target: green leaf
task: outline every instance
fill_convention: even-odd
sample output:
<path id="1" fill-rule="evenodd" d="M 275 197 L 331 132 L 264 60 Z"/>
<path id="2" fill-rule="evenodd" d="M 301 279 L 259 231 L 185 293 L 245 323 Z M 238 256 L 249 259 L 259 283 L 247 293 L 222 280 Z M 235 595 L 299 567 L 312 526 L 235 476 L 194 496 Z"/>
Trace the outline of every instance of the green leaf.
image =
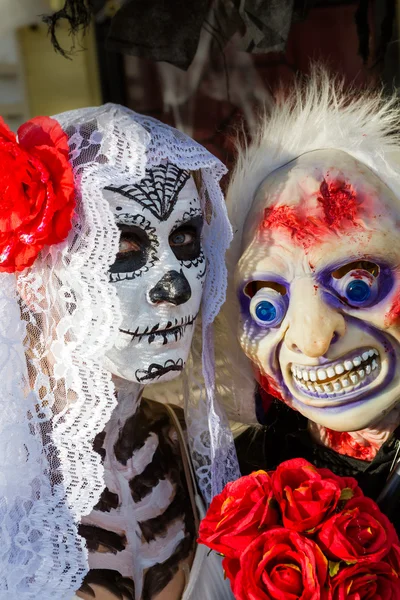
<path id="1" fill-rule="evenodd" d="M 329 561 L 329 573 L 330 577 L 334 577 L 338 572 L 340 567 L 340 560 L 339 562 Z"/>
<path id="2" fill-rule="evenodd" d="M 351 499 L 354 495 L 354 493 L 352 489 L 348 487 L 342 489 L 340 497 L 340 501 L 346 501 Z"/>

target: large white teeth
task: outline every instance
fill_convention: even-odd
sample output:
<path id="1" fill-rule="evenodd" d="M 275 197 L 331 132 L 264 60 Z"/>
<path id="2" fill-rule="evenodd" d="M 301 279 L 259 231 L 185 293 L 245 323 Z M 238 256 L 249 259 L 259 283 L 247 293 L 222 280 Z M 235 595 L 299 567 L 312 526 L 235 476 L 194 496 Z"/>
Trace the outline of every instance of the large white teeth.
<path id="1" fill-rule="evenodd" d="M 321 395 L 324 397 L 327 395 L 332 397 L 345 395 L 371 382 L 378 374 L 380 365 L 379 354 L 374 348 L 354 357 L 352 360 L 347 359 L 342 362 L 338 362 L 324 368 L 310 367 L 292 364 L 290 368 L 294 380 L 299 387 L 306 393 Z M 368 378 L 372 371 L 377 373 Z"/>

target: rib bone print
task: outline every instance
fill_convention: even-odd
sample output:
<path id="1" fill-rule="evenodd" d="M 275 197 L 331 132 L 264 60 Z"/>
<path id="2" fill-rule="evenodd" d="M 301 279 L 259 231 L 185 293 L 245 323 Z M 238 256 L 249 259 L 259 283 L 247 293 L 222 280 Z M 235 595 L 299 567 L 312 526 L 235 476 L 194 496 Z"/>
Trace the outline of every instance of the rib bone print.
<path id="1" fill-rule="evenodd" d="M 119 394 L 118 405 L 104 432 L 95 439 L 95 450 L 100 453 L 104 461 L 106 485 L 99 502 L 91 514 L 84 519 L 80 527 L 80 534 L 86 539 L 91 570 L 85 580 L 80 592 L 84 598 L 100 598 L 99 589 L 107 590 L 111 594 L 106 597 L 122 600 L 151 600 L 165 588 L 177 572 L 181 563 L 190 557 L 194 549 L 195 537 L 195 522 L 186 481 L 177 433 L 164 406 L 152 401 L 136 399 L 130 395 L 123 397 Z"/>

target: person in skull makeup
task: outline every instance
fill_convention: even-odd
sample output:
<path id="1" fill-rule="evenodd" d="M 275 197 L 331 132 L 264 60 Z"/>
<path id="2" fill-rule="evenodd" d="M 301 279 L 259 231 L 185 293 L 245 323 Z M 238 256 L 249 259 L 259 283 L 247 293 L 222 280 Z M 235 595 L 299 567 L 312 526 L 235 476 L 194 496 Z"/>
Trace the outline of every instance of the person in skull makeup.
<path id="1" fill-rule="evenodd" d="M 224 299 L 226 282 L 224 255 L 232 235 L 219 182 L 226 168 L 202 146 L 174 129 L 122 107 L 110 104 L 31 120 L 18 131 L 18 139 L 0 122 L 0 150 L 17 184 L 11 187 L 8 172 L 1 172 L 0 183 L 5 198 L 20 193 L 18 200 L 7 204 L 6 225 L 18 245 L 1 236 L 0 350 L 3 385 L 2 400 L 5 407 L 0 424 L 0 456 L 3 466 L 0 476 L 0 530 L 3 546 L 0 555 L 0 592 L 11 598 L 63 598 L 208 600 L 233 598 L 217 557 L 207 557 L 206 547 L 196 548 L 196 530 L 206 504 L 228 479 L 238 477 L 235 453 L 228 424 L 214 396 L 212 323 Z M 191 340 L 201 309 L 204 379 L 200 397 L 184 396 L 184 410 L 142 397 L 147 383 L 161 382 L 163 386 L 183 372 L 187 362 L 192 364 Z M 43 223 L 32 217 L 31 191 L 44 208 L 38 213 Z M 217 459 L 208 439 L 217 434 L 226 441 L 219 445 Z M 49 242 L 36 247 L 46 224 Z"/>
<path id="2" fill-rule="evenodd" d="M 199 195 L 195 180 L 189 171 L 182 170 L 168 162 L 149 170 L 138 185 L 106 186 L 105 195 L 109 202 L 121 233 L 120 249 L 115 262 L 110 269 L 110 280 L 116 287 L 120 299 L 123 316 L 119 339 L 107 358 L 108 367 L 114 374 L 129 380 L 145 384 L 174 377 L 182 370 L 189 352 L 193 330 L 199 311 L 206 269 L 205 258 L 201 243 L 201 234 L 203 218 Z M 131 361 L 134 348 L 135 360 Z M 201 184 L 196 173 L 199 189 Z"/>
<path id="3" fill-rule="evenodd" d="M 145 177 L 133 185 L 109 185 L 104 188 L 104 196 L 108 201 L 120 231 L 119 251 L 110 270 L 110 280 L 117 292 L 123 318 L 114 346 L 105 357 L 105 366 L 117 378 L 116 385 L 120 390 L 119 404 L 104 432 L 96 437 L 95 446 L 104 459 L 106 488 L 93 512 L 83 519 L 79 532 L 88 541 L 90 570 L 77 597 L 103 599 L 125 597 L 129 599 L 181 599 L 194 558 L 198 513 L 195 484 L 185 478 L 190 472 L 189 459 L 181 455 L 185 442 L 178 419 L 171 409 L 141 397 L 145 385 L 154 382 L 166 382 L 182 373 L 189 354 L 195 323 L 198 316 L 207 269 L 201 238 L 203 219 L 199 193 L 201 189 L 201 171 L 182 170 L 169 161 L 146 170 Z M 228 586 L 214 580 L 212 571 L 209 587 L 186 593 L 184 598 L 227 598 L 231 597 Z M 198 577 L 196 572 L 190 587 Z"/>
<path id="4" fill-rule="evenodd" d="M 397 171 L 400 113 L 395 99 L 378 95 L 346 97 L 342 85 L 317 68 L 305 87 L 300 84 L 284 100 L 280 100 L 260 125 L 260 134 L 246 150 L 242 150 L 226 196 L 235 235 L 229 259 L 230 286 L 220 341 L 232 349 L 225 367 L 235 379 L 229 408 L 237 420 L 266 423 L 267 431 L 261 444 L 266 463 L 254 456 L 256 443 L 247 451 L 248 433 L 238 440 L 239 456 L 243 473 L 256 467 L 273 468 L 284 460 L 298 456 L 342 474 L 356 475 L 367 494 L 377 497 L 389 473 L 397 449 L 396 437 L 392 435 L 399 423 L 400 381 L 397 368 L 400 355 L 399 314 L 399 255 L 400 181 Z M 221 341 L 228 335 L 236 335 L 244 354 L 234 352 L 235 339 Z M 227 326 L 239 322 L 238 331 Z"/>

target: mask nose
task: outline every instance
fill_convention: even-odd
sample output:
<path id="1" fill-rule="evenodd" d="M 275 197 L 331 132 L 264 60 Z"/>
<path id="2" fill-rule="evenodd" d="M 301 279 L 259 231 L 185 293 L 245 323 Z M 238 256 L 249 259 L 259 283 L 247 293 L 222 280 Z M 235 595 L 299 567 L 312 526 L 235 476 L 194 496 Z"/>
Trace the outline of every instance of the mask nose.
<path id="1" fill-rule="evenodd" d="M 336 309 L 328 305 L 324 300 L 321 293 L 312 280 L 303 279 L 297 282 L 291 289 L 289 320 L 289 326 L 285 336 L 285 344 L 292 351 L 301 353 L 312 358 L 318 358 L 324 356 L 328 351 L 331 345 L 337 341 L 344 335 L 346 328 L 345 321 L 341 313 Z"/>
<path id="2" fill-rule="evenodd" d="M 191 296 L 191 289 L 188 281 L 183 273 L 174 270 L 166 273 L 150 291 L 148 295 L 149 299 L 152 304 L 169 303 L 177 306 L 183 304 L 189 300 Z"/>

